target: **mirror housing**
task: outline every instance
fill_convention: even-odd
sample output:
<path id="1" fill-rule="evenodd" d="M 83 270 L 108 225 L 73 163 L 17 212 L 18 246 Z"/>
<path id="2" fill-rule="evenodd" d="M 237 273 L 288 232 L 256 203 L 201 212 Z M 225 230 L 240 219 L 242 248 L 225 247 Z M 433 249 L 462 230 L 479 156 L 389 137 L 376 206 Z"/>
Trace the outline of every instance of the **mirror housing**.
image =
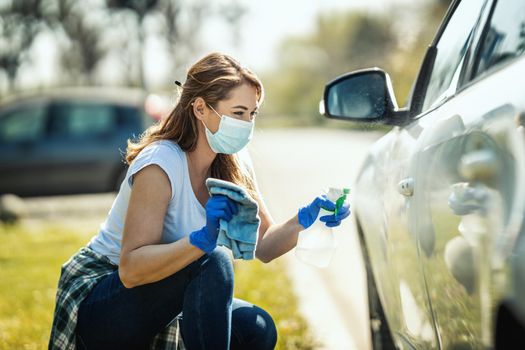
<path id="1" fill-rule="evenodd" d="M 378 68 L 369 68 L 345 74 L 327 83 L 324 90 L 323 99 L 320 104 L 320 113 L 328 118 L 370 123 L 379 123 L 389 125 L 402 125 L 406 122 L 408 115 L 408 110 L 398 108 L 396 99 L 394 95 L 390 78 L 386 72 Z"/>

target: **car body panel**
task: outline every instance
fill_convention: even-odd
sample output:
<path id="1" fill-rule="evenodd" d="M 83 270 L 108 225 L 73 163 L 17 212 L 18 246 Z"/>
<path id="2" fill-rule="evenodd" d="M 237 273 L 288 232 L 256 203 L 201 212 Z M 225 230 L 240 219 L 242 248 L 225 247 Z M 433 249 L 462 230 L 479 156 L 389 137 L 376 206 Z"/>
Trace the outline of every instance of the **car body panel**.
<path id="1" fill-rule="evenodd" d="M 505 61 L 469 79 L 482 35 L 482 30 L 487 30 L 486 39 L 496 42 L 502 38 L 492 26 L 479 26 L 469 33 L 469 44 L 451 82 L 451 87 L 422 113 L 416 114 L 404 125 L 395 127 L 372 146 L 357 179 L 354 200 L 354 211 L 363 236 L 377 291 L 393 338 L 398 348 L 417 349 L 485 349 L 495 347 L 497 313 L 503 304 L 507 305 L 521 325 L 525 325 L 525 234 L 525 133 L 525 95 L 522 81 L 525 76 L 525 59 L 523 55 Z M 495 1 L 487 1 L 480 13 L 480 24 L 484 24 L 494 9 Z M 456 8 L 459 1 L 455 1 L 451 8 Z M 449 11 L 447 19 L 454 15 Z M 415 84 L 420 88 L 426 84 Z"/>
<path id="2" fill-rule="evenodd" d="M 382 277 L 376 279 L 376 285 L 388 322 L 393 333 L 414 347 L 427 348 L 436 346 L 437 342 L 425 289 L 422 270 L 417 262 L 420 258 L 415 231 L 409 227 L 408 214 L 409 204 L 403 195 L 398 192 L 398 183 L 408 176 L 411 154 L 416 139 L 405 130 L 396 127 L 374 145 L 358 179 L 354 193 L 354 207 L 363 230 L 374 275 Z"/>
<path id="3" fill-rule="evenodd" d="M 497 73 L 489 72 L 443 104 L 416 119 L 406 128 L 396 127 L 373 146 L 357 181 L 355 203 L 358 219 L 363 229 L 379 293 L 392 332 L 400 334 L 416 348 L 435 348 L 439 342 L 444 349 L 459 346 L 478 348 L 490 346 L 493 341 L 493 320 L 497 304 L 511 295 L 508 264 L 523 224 L 525 194 L 522 181 L 525 170 L 523 122 L 517 117 L 525 111 L 525 96 L 522 89 L 508 89 L 507 86 L 521 86 L 521 77 L 525 76 L 525 59 L 520 58 L 498 69 Z M 466 183 L 468 187 L 478 191 L 483 203 L 474 203 L 484 210 L 471 210 L 468 214 L 455 212 L 450 206 L 450 198 L 455 189 Z M 463 164 L 479 152 L 487 152 L 493 161 L 492 168 L 480 170 L 481 174 L 470 174 Z M 413 196 L 405 196 L 397 191 L 399 183 L 407 179 L 413 180 Z M 432 341 L 427 322 L 437 335 Z M 517 309 L 524 310 L 523 301 L 512 299 L 521 306 Z"/>

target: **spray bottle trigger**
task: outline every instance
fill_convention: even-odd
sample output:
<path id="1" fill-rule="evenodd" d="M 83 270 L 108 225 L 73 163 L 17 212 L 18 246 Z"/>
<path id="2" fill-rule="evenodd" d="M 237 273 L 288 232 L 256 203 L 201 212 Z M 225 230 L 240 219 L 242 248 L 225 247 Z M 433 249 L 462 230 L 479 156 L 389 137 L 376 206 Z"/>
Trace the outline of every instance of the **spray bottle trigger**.
<path id="1" fill-rule="evenodd" d="M 342 192 L 344 193 L 336 200 L 336 202 L 335 215 L 337 216 L 340 209 L 343 205 L 347 197 L 347 194 L 351 193 L 349 192 L 351 191 L 347 188 L 344 188 Z"/>

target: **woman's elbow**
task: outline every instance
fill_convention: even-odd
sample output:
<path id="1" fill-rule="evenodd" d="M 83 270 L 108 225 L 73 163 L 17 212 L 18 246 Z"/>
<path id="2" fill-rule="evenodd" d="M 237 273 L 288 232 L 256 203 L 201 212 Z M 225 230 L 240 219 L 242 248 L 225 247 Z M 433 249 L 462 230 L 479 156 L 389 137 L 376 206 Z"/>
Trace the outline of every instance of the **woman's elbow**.
<path id="1" fill-rule="evenodd" d="M 125 262 L 123 262 L 121 258 L 121 261 L 118 270 L 119 278 L 124 287 L 129 289 L 137 286 L 138 284 L 137 280 L 136 279 L 131 272 L 130 269 Z"/>
<path id="2" fill-rule="evenodd" d="M 272 261 L 275 258 L 268 255 L 263 252 L 261 252 L 256 250 L 255 255 L 255 257 L 259 260 L 264 263 L 268 263 Z"/>
<path id="3" fill-rule="evenodd" d="M 129 276 L 129 273 L 120 266 L 119 267 L 118 271 L 119 275 L 119 278 L 124 287 L 128 289 L 135 287 L 135 285 L 132 280 Z"/>

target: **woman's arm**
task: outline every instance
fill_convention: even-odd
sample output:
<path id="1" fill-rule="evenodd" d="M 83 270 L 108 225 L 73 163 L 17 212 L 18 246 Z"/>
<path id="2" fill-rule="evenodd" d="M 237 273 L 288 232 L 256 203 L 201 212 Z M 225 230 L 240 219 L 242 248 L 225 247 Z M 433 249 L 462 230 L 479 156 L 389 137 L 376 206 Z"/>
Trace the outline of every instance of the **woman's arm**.
<path id="1" fill-rule="evenodd" d="M 284 254 L 295 247 L 297 244 L 299 232 L 310 226 L 317 218 L 321 207 L 331 210 L 335 210 L 335 203 L 322 196 L 319 196 L 306 206 L 299 209 L 298 213 L 283 223 L 275 224 L 260 194 L 256 181 L 254 181 L 256 190 L 259 194 L 257 199 L 259 206 L 259 215 L 261 219 L 261 224 L 259 229 L 258 240 L 256 251 L 256 257 L 266 263 Z M 341 221 L 350 215 L 349 204 L 343 204 L 338 213 L 319 217 L 328 227 L 334 227 L 339 225 Z"/>
<path id="2" fill-rule="evenodd" d="M 276 224 L 271 216 L 267 207 L 261 195 L 255 174 L 252 168 L 248 168 L 251 175 L 257 194 L 258 192 L 257 200 L 259 208 L 259 215 L 261 222 L 258 234 L 258 240 L 255 254 L 257 258 L 263 262 L 267 263 L 291 250 L 296 246 L 299 232 L 305 229 L 299 223 L 297 215 L 282 223 Z"/>
<path id="3" fill-rule="evenodd" d="M 299 224 L 297 215 L 282 223 L 275 224 L 263 204 L 261 207 L 259 214 L 261 218 L 261 227 L 259 231 L 259 237 L 256 250 L 256 257 L 260 260 L 266 263 L 284 254 L 296 246 L 299 232 L 305 228 Z"/>
<path id="4" fill-rule="evenodd" d="M 171 195 L 171 186 L 167 175 L 158 165 L 151 165 L 144 168 L 135 174 L 123 232 L 119 270 L 119 276 L 125 287 L 129 288 L 161 280 L 173 274 L 205 254 L 202 250 L 189 243 L 188 236 L 170 244 L 160 244 L 164 219 Z"/>

